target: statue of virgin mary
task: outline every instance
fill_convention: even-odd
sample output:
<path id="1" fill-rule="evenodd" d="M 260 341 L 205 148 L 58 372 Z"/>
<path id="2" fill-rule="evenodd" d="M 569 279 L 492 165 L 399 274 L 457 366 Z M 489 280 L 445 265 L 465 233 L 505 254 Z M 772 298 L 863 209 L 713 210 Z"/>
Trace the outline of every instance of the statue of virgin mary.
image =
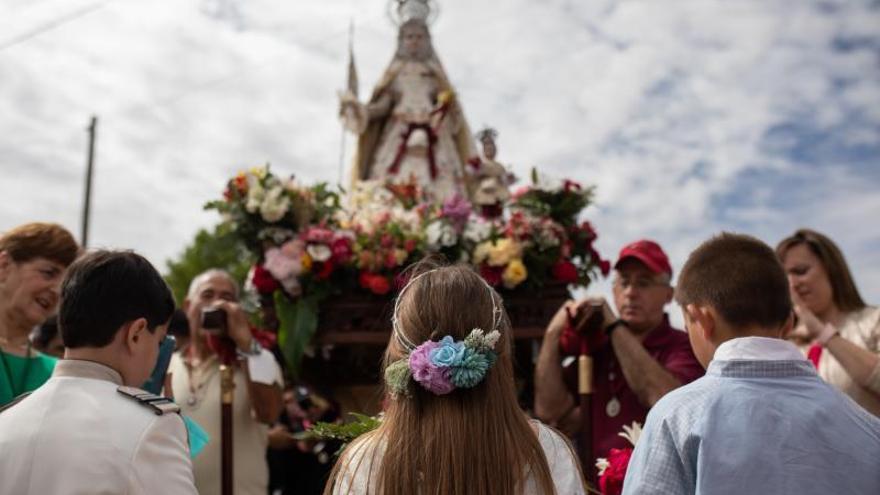
<path id="1" fill-rule="evenodd" d="M 457 194 L 467 197 L 468 191 L 468 162 L 477 156 L 471 133 L 447 76 L 433 49 L 427 23 L 428 8 L 426 0 L 400 0 L 398 11 L 401 20 L 396 54 L 376 86 L 368 103 L 360 103 L 351 90 L 341 96 L 340 114 L 345 128 L 359 135 L 353 168 L 353 181 L 376 180 L 398 183 L 416 182 L 430 199 L 440 202 Z"/>

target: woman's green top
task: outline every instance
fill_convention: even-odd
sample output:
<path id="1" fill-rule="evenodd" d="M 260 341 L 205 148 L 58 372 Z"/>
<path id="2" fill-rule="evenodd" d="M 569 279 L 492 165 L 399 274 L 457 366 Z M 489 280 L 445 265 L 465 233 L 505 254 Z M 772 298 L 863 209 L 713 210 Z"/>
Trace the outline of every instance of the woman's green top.
<path id="1" fill-rule="evenodd" d="M 31 357 L 24 357 L 0 351 L 0 406 L 5 405 L 21 394 L 35 390 L 46 382 L 51 376 L 58 358 L 39 353 L 34 350 Z"/>

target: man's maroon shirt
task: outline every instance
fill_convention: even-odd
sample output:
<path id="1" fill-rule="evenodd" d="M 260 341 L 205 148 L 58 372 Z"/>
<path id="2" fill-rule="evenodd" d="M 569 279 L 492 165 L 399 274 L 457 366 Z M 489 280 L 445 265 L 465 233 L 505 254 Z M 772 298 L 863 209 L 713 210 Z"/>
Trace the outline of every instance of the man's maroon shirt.
<path id="1" fill-rule="evenodd" d="M 593 454 L 595 458 L 607 456 L 610 449 L 631 447 L 628 441 L 619 435 L 625 425 L 630 426 L 634 420 L 643 426 L 649 409 L 638 400 L 636 395 L 629 387 L 623 375 L 618 361 L 610 342 L 606 341 L 604 345 L 593 354 L 594 373 L 591 416 L 593 428 Z M 675 329 L 669 325 L 668 318 L 664 317 L 664 321 L 646 335 L 642 343 L 647 352 L 662 366 L 684 385 L 702 376 L 705 371 L 694 355 L 686 332 Z M 576 394 L 577 365 L 576 360 L 565 372 L 569 389 Z M 620 412 L 614 417 L 610 417 L 605 409 L 614 396 L 620 403 Z M 579 432 L 576 436 L 580 445 L 581 437 Z M 591 465 L 583 468 L 590 469 Z M 575 395 L 576 402 L 579 396 Z"/>

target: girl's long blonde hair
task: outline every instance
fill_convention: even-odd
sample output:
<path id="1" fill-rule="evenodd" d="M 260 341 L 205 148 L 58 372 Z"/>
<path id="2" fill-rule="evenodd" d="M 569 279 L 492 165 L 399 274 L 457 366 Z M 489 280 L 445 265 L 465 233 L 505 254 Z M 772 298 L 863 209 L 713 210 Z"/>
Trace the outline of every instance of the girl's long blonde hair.
<path id="1" fill-rule="evenodd" d="M 342 455 L 334 468 L 324 492 L 327 495 L 347 484 L 338 482 L 341 475 L 350 480 L 360 461 L 352 462 L 356 451 L 372 457 L 371 466 L 380 466 L 372 473 L 377 493 L 392 495 L 508 495 L 522 493 L 527 479 L 531 478 L 541 494 L 556 494 L 546 457 L 537 437 L 517 402 L 513 376 L 511 327 L 500 297 L 469 267 L 459 265 L 436 268 L 436 262 L 421 262 L 413 271 L 413 282 L 401 294 L 397 313 L 398 329 L 407 340 L 416 344 L 450 335 L 462 341 L 474 327 L 491 331 L 494 306 L 501 309 L 499 329 L 501 336 L 495 348 L 499 358 L 481 383 L 470 389 L 458 389 L 447 395 L 437 396 L 411 381 L 408 395 L 389 399 L 382 425 L 376 430 L 355 441 Z M 392 334 L 385 356 L 383 367 L 406 356 L 407 351 Z M 367 493 L 368 487 L 363 485 L 356 493 Z"/>

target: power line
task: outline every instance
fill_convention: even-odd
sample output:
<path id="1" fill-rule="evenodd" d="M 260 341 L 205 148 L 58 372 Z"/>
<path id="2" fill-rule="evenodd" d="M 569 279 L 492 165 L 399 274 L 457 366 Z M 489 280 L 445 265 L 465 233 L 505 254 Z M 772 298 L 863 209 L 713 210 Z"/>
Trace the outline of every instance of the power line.
<path id="1" fill-rule="evenodd" d="M 39 35 L 91 13 L 105 6 L 110 0 L 90 5 L 74 11 L 68 14 L 53 20 L 43 25 L 22 34 L 0 45 L 0 50 L 4 50 L 13 46 L 27 41 Z"/>

